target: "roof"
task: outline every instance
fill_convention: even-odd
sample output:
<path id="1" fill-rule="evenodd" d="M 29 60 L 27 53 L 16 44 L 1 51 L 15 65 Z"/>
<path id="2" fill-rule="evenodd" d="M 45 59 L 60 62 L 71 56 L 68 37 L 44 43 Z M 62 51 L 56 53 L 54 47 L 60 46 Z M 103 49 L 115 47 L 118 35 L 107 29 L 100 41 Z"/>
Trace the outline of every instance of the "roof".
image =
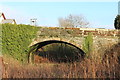
<path id="1" fill-rule="evenodd" d="M 15 19 L 7 19 L 2 21 L 3 25 L 5 23 L 11 23 L 15 22 L 16 24 Z"/>
<path id="2" fill-rule="evenodd" d="M 6 19 L 4 13 L 0 13 L 0 18 L 2 15 L 4 19 Z"/>

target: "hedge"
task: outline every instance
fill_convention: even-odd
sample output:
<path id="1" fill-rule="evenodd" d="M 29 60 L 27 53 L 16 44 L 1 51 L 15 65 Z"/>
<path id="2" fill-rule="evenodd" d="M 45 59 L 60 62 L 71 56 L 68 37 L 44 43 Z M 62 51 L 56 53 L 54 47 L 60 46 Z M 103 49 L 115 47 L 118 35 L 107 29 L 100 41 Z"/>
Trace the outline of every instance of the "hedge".
<path id="1" fill-rule="evenodd" d="M 11 24 L 2 24 L 2 53 L 3 55 L 6 54 L 13 57 L 14 58 L 20 61 L 26 61 L 27 59 L 27 54 L 29 50 L 29 47 L 28 47 L 32 41 L 33 37 L 34 39 L 36 35 L 37 30 L 38 31 L 36 27 L 28 25 L 24 25 L 20 24 L 21 25 L 13 24 L 15 25 Z"/>

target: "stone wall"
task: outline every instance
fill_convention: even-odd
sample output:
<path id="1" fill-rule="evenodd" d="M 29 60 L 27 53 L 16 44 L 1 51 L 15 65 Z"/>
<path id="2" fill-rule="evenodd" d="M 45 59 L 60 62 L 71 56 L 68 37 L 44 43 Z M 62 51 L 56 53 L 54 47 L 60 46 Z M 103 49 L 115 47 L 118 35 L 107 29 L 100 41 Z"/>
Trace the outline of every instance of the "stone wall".
<path id="1" fill-rule="evenodd" d="M 117 44 L 119 41 L 120 32 L 119 30 L 109 29 L 103 29 L 87 28 L 66 28 L 50 27 L 40 27 L 40 29 L 37 34 L 37 36 L 34 40 L 33 38 L 33 41 L 30 46 L 31 46 L 37 43 L 49 40 L 56 40 L 63 41 L 74 44 L 76 46 L 82 49 L 83 47 L 85 36 L 87 36 L 89 32 L 90 33 L 93 33 L 93 43 L 94 53 L 98 53 L 102 52 L 111 47 L 115 44 Z"/>
<path id="2" fill-rule="evenodd" d="M 64 28 L 52 27 L 48 27 L 48 29 L 56 30 L 59 29 L 63 29 L 67 31 L 69 30 L 74 31 L 78 34 L 82 35 L 86 35 L 90 32 L 94 34 L 92 35 L 99 36 L 120 36 L 120 30 L 110 29 L 96 28 Z"/>

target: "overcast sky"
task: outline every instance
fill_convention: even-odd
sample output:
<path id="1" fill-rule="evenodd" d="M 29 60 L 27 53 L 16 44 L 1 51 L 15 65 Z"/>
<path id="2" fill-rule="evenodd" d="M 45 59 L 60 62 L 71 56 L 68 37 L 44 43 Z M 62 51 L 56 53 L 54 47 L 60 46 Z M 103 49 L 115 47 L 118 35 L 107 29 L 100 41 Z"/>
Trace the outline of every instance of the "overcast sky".
<path id="1" fill-rule="evenodd" d="M 30 24 L 30 19 L 33 18 L 37 18 L 37 24 L 41 26 L 58 26 L 58 18 L 62 17 L 66 17 L 70 14 L 78 15 L 82 15 L 89 21 L 91 25 L 90 27 L 97 28 L 104 28 L 113 29 L 114 27 L 114 20 L 116 16 L 118 13 L 118 2 L 116 1 L 112 2 L 112 1 L 101 2 L 97 2 L 93 1 L 92 2 L 84 1 L 85 2 L 77 1 L 79 2 L 75 1 L 73 3 L 73 0 L 72 1 L 60 2 L 53 2 L 55 1 L 49 2 L 36 2 L 38 1 L 31 2 L 25 1 L 27 2 L 17 2 L 13 1 L 13 2 L 4 1 L 0 3 L 0 11 L 4 13 L 7 19 L 15 19 L 18 24 Z"/>

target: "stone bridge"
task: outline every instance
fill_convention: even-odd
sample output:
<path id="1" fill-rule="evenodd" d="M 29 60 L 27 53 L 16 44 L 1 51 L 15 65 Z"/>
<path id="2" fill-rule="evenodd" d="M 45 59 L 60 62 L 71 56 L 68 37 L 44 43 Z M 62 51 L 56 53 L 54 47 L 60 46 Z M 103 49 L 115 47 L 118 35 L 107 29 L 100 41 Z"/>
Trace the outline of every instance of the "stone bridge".
<path id="1" fill-rule="evenodd" d="M 120 31 L 119 30 L 109 29 L 103 29 L 87 28 L 66 28 L 50 27 L 40 27 L 39 32 L 38 30 L 36 38 L 34 38 L 32 43 L 29 45 L 32 46 L 42 42 L 48 41 L 48 42 L 52 40 L 65 42 L 68 43 L 69 43 L 81 49 L 82 50 L 83 50 L 83 46 L 85 38 L 88 34 L 88 33 L 92 33 L 93 35 L 93 45 L 94 53 L 93 51 L 94 55 L 95 55 L 99 53 L 99 54 L 103 53 L 106 49 L 108 49 L 119 42 Z"/>

